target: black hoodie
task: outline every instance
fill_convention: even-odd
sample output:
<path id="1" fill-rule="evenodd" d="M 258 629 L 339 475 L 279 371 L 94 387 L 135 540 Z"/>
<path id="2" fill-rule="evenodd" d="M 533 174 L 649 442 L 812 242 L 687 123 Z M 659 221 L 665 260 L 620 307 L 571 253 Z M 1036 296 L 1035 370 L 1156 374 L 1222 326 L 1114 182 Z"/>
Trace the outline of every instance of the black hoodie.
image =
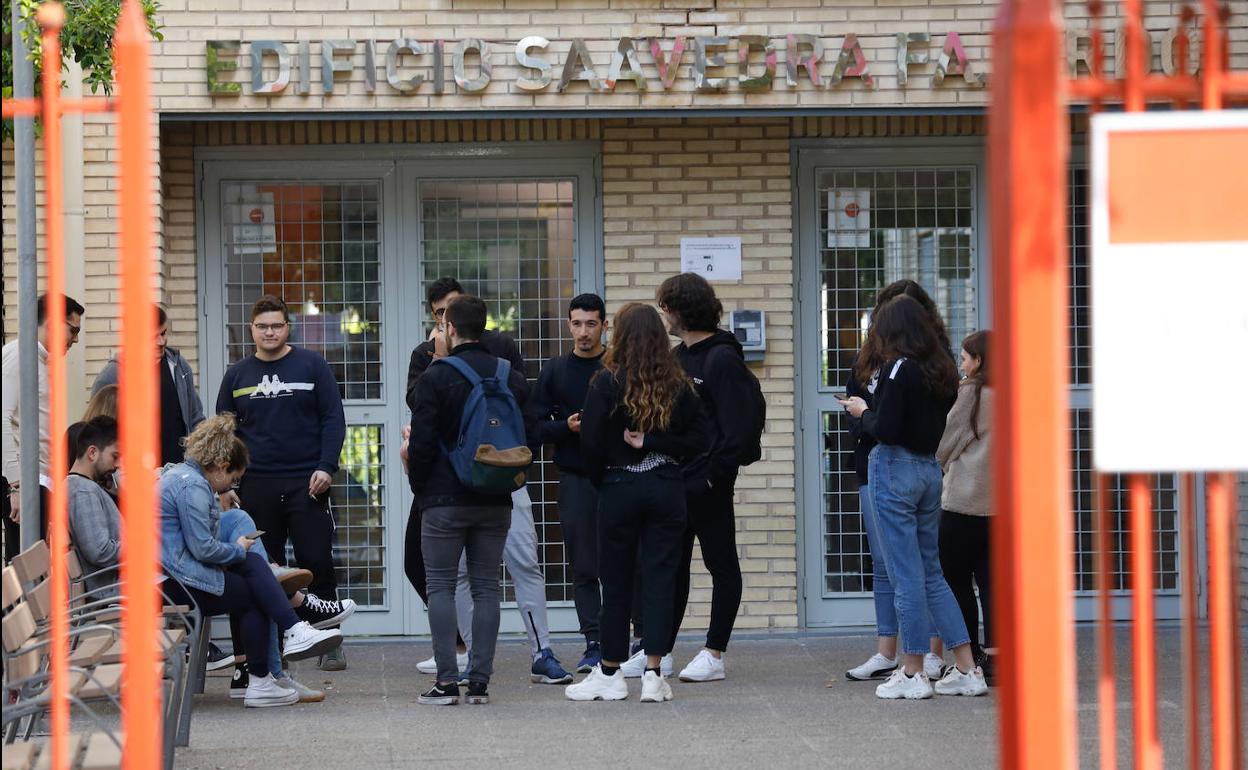
<path id="1" fill-rule="evenodd" d="M 753 375 L 745 364 L 742 346 L 731 332 L 718 329 L 709 337 L 691 346 L 682 343 L 674 349 L 684 369 L 690 377 L 709 417 L 710 450 L 685 465 L 684 470 L 689 489 L 705 488 L 707 480 L 717 489 L 734 484 L 739 468 L 750 454 L 755 418 L 750 412 L 755 402 Z"/>

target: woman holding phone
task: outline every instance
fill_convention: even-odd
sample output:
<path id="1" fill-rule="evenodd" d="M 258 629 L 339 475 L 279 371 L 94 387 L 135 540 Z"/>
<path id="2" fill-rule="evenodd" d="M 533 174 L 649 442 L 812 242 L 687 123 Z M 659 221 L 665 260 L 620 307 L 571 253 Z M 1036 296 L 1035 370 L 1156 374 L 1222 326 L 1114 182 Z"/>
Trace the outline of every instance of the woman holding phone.
<path id="1" fill-rule="evenodd" d="M 988 690 L 981 669 L 975 665 L 969 635 L 957 603 L 941 571 L 938 545 L 942 476 L 935 456 L 958 385 L 957 369 L 929 323 L 923 305 L 909 296 L 899 296 L 885 303 L 878 312 L 854 372 L 864 381 L 878 371 L 878 384 L 871 407 L 861 397 L 853 396 L 841 402 L 853 416 L 862 420 L 862 429 L 878 442 L 869 455 L 870 491 L 880 548 L 895 595 L 903 662 L 876 691 L 878 698 L 924 699 L 932 697 L 933 688 L 923 666 L 932 622 L 956 660 L 936 685 L 935 692 L 946 695 L 982 695 Z"/>
<path id="2" fill-rule="evenodd" d="M 268 659 L 271 641 L 271 623 L 283 632 L 285 656 L 292 661 L 317 656 L 337 648 L 343 640 L 339 629 L 317 630 L 296 615 L 264 556 L 250 551 L 257 541 L 244 535 L 229 543 L 218 539 L 221 514 L 217 495 L 231 489 L 242 477 L 248 462 L 248 449 L 235 434 L 235 417 L 224 413 L 200 423 L 185 441 L 185 461 L 168 468 L 160 478 L 161 524 L 161 559 L 164 570 L 181 582 L 168 585 L 168 594 L 173 601 L 193 601 L 205 616 L 228 614 L 238 616 L 249 679 L 243 702 L 246 707 L 286 706 L 301 699 L 298 690 L 278 685 Z"/>

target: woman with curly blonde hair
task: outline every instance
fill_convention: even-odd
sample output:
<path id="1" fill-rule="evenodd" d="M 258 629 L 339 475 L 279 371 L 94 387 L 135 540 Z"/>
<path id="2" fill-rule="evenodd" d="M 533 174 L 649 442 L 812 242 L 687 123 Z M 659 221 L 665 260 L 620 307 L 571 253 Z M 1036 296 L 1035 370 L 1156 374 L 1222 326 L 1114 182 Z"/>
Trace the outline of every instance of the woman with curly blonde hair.
<path id="1" fill-rule="evenodd" d="M 670 651 L 676 579 L 687 520 L 681 462 L 707 450 L 705 418 L 698 398 L 671 349 L 663 322 L 654 308 L 633 302 L 619 310 L 601 371 L 591 382 L 582 414 L 581 445 L 589 477 L 599 491 L 598 541 L 603 598 L 600 619 L 602 661 L 584 680 L 565 689 L 571 700 L 619 700 L 627 697 L 627 684 L 619 666 L 629 658 L 629 626 L 635 577 L 641 581 L 646 667 L 642 677 L 642 702 L 660 702 L 672 699 L 671 689 L 661 673 L 660 660 Z"/>
<path id="2" fill-rule="evenodd" d="M 172 600 L 179 603 L 192 599 L 204 614 L 237 616 L 249 679 L 244 696 L 245 707 L 285 706 L 301 700 L 299 690 L 279 684 L 269 656 L 273 623 L 283 632 L 285 656 L 291 661 L 318 656 L 338 647 L 343 639 L 339 629 L 317 630 L 296 615 L 264 556 L 254 549 L 257 539 L 243 535 L 228 543 L 219 538 L 222 514 L 217 496 L 235 486 L 244 473 L 249 459 L 247 448 L 235 434 L 235 417 L 224 413 L 200 423 L 185 441 L 185 462 L 170 466 L 160 478 L 161 526 L 161 560 L 165 571 L 180 582 L 167 588 Z"/>

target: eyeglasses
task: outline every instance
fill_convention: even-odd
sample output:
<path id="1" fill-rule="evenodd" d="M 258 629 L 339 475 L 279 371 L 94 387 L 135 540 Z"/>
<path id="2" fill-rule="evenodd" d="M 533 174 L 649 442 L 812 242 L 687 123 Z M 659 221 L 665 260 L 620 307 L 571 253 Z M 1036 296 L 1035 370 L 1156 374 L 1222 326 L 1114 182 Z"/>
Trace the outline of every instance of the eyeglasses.
<path id="1" fill-rule="evenodd" d="M 278 322 L 280 323 L 267 324 L 253 323 L 253 327 L 258 331 L 262 333 L 269 332 L 280 332 L 288 326 L 288 323 L 284 322 Z"/>
<path id="2" fill-rule="evenodd" d="M 447 308 L 444 307 L 433 310 L 433 316 L 437 319 L 442 319 L 445 315 L 446 309 Z"/>
<path id="3" fill-rule="evenodd" d="M 67 322 L 67 327 L 68 333 L 70 338 L 76 338 L 80 334 L 81 330 L 81 326 L 76 326 Z"/>

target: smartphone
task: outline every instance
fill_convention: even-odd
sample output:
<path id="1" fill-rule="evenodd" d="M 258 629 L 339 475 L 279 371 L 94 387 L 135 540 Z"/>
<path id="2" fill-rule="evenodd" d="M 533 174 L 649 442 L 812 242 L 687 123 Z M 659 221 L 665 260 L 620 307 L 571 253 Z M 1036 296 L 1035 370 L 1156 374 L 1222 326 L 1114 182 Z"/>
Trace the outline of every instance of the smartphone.
<path id="1" fill-rule="evenodd" d="M 263 530 L 256 530 L 251 533 L 244 536 L 245 538 L 253 540 L 257 540 L 261 538 L 267 532 Z"/>
<path id="2" fill-rule="evenodd" d="M 840 401 L 847 400 L 847 396 L 845 392 L 834 392 L 830 394 L 836 399 Z"/>

